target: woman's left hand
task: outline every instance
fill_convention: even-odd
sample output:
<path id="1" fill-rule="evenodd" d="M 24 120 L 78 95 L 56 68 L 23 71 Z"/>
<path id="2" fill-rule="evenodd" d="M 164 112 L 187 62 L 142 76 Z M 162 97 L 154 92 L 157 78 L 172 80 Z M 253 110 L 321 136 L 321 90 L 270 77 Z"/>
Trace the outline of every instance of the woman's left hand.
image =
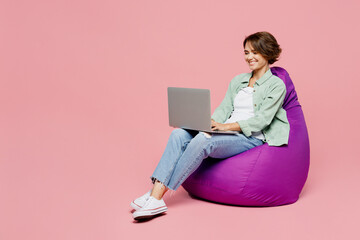
<path id="1" fill-rule="evenodd" d="M 211 120 L 211 130 L 215 131 L 218 130 L 225 131 L 229 130 L 228 128 L 228 124 L 224 124 L 216 122 L 213 120 Z"/>
<path id="2" fill-rule="evenodd" d="M 211 120 L 211 129 L 215 131 L 217 130 L 226 131 L 237 131 L 241 132 L 241 129 L 238 123 L 230 123 L 224 124 L 216 122 L 212 119 Z"/>

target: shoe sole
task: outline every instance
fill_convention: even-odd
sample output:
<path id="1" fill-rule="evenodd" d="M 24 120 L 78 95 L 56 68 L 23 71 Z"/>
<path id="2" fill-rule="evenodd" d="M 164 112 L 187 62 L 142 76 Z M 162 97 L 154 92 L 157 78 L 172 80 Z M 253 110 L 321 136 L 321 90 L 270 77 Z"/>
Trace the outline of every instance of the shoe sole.
<path id="1" fill-rule="evenodd" d="M 152 211 L 149 213 L 138 213 L 134 212 L 133 216 L 135 220 L 138 220 L 150 218 L 157 215 L 167 211 L 168 209 L 169 208 L 165 207 L 164 208 L 156 210 L 157 211 Z"/>

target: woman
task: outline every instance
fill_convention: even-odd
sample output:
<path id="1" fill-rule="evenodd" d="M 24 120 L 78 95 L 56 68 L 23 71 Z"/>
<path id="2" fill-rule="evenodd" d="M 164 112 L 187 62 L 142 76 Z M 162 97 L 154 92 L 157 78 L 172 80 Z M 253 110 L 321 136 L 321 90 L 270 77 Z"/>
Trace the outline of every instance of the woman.
<path id="1" fill-rule="evenodd" d="M 136 210 L 132 216 L 137 220 L 151 217 L 168 210 L 163 198 L 168 189 L 175 191 L 200 165 L 203 160 L 208 157 L 224 159 L 261 145 L 265 142 L 272 146 L 279 146 L 288 143 L 289 131 L 289 125 L 285 111 L 282 107 L 286 92 L 285 84 L 281 79 L 271 73 L 269 65 L 277 61 L 281 53 L 281 49 L 273 35 L 267 32 L 258 32 L 245 38 L 243 43 L 245 60 L 252 72 L 237 75 L 230 83 L 224 99 L 212 115 L 212 130 L 225 130 L 240 131 L 237 135 L 215 134 L 210 135 L 206 133 L 181 129 L 175 129 L 171 134 L 164 152 L 151 178 L 154 187 L 147 193 L 133 201 L 130 205 Z"/>

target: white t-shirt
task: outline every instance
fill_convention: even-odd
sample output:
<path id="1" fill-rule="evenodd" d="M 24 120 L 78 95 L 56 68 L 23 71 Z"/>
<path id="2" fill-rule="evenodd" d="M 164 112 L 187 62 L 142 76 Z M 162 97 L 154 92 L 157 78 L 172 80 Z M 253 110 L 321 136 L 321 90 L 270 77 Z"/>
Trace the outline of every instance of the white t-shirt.
<path id="1" fill-rule="evenodd" d="M 224 122 L 227 123 L 232 123 L 236 122 L 240 120 L 246 120 L 254 116 L 253 101 L 253 88 L 251 87 L 247 87 L 240 90 L 234 99 L 234 110 L 232 113 L 231 117 Z M 254 132 L 253 131 L 252 136 L 262 140 L 266 139 L 265 138 L 261 131 L 258 132 Z"/>

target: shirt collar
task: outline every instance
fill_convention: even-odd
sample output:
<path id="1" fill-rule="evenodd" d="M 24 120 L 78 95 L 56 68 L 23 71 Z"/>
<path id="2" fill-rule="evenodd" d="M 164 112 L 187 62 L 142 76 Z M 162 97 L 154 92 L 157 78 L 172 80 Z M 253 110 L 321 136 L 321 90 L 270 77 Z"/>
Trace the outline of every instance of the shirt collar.
<path id="1" fill-rule="evenodd" d="M 260 85 L 262 84 L 273 75 L 270 68 L 263 74 L 263 76 L 256 81 L 255 84 Z M 252 75 L 253 71 L 250 73 L 248 73 L 247 78 L 246 78 L 242 81 L 243 83 L 247 82 L 248 83 Z"/>

